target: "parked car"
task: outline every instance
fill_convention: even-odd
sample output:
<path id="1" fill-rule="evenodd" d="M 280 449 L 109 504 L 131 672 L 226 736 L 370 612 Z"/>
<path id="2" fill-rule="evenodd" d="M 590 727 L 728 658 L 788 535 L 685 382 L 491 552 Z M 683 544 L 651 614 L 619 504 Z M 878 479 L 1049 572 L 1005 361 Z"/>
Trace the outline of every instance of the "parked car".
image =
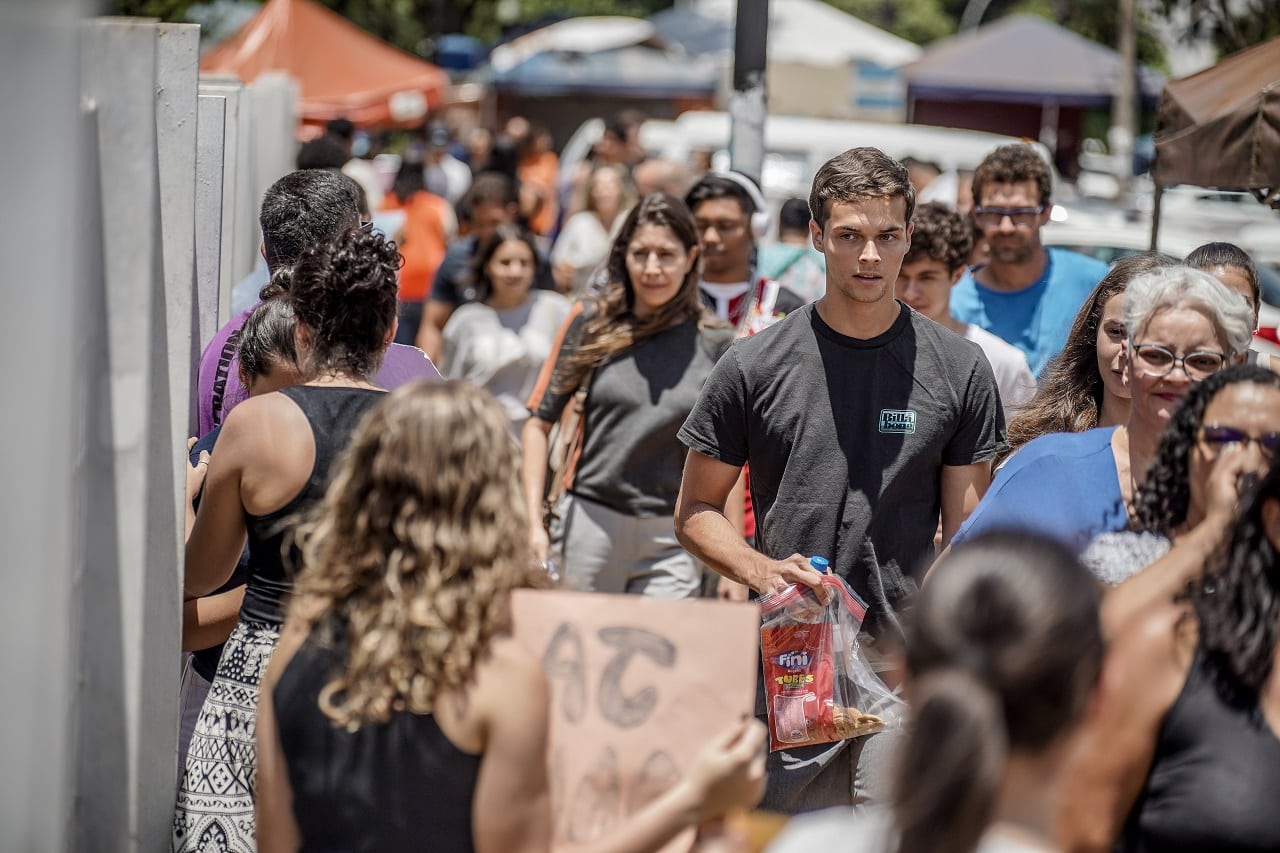
<path id="1" fill-rule="evenodd" d="M 1111 264 L 1117 258 L 1148 250 L 1150 243 L 1149 225 L 1132 223 L 1128 227 L 1081 225 L 1051 222 L 1040 233 L 1045 246 L 1070 249 Z M 1280 320 L 1280 273 L 1255 256 L 1254 260 L 1259 272 L 1262 296 L 1258 330 L 1255 334 L 1256 348 L 1280 357 L 1280 346 L 1277 342 L 1277 326 Z M 1210 240 L 1205 235 L 1170 229 L 1161 229 L 1157 249 L 1174 260 L 1180 260 L 1198 246 Z"/>
<path id="2" fill-rule="evenodd" d="M 765 152 L 761 181 L 766 198 L 776 205 L 791 197 L 808 197 L 814 173 L 827 159 L 849 148 L 863 145 L 876 146 L 897 159 L 910 157 L 937 165 L 943 171 L 971 171 L 998 145 L 1022 141 L 1017 138 L 990 133 L 920 125 L 896 124 L 770 115 L 765 122 Z M 648 120 L 641 126 L 641 142 L 652 154 L 692 164 L 702 155 L 709 155 L 713 169 L 729 169 L 730 115 L 723 111 L 688 111 L 672 121 Z M 571 175 L 601 134 L 603 125 L 598 119 L 585 122 L 566 144 L 561 154 L 561 176 Z M 1049 152 L 1041 150 L 1047 161 Z"/>

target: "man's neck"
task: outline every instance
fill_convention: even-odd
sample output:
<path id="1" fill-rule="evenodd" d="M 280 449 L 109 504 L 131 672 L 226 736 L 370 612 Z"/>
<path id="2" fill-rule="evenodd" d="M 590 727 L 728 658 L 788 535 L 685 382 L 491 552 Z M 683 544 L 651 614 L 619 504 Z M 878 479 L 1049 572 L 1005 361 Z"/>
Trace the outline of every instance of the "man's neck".
<path id="1" fill-rule="evenodd" d="M 902 309 L 895 299 L 887 299 L 874 303 L 862 303 L 838 297 L 833 298 L 828 290 L 828 294 L 816 302 L 816 310 L 823 321 L 839 334 L 860 340 L 869 340 L 887 332 L 898 318 Z"/>
<path id="2" fill-rule="evenodd" d="M 734 284 L 749 281 L 750 277 L 750 269 L 746 267 L 730 271 L 717 273 L 708 272 L 704 272 L 702 278 L 703 281 L 714 284 Z"/>
<path id="3" fill-rule="evenodd" d="M 1006 264 L 993 259 L 975 274 L 979 282 L 990 289 L 1005 292 L 1015 292 L 1024 290 L 1037 282 L 1043 275 L 1048 265 L 1049 259 L 1048 250 L 1041 246 L 1037 246 L 1027 261 Z"/>

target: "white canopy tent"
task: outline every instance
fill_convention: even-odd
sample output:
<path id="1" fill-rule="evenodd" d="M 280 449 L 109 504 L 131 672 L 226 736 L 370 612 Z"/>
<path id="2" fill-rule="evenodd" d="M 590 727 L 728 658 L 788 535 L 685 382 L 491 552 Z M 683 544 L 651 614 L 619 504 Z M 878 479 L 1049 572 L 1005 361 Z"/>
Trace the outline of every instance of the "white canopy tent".
<path id="1" fill-rule="evenodd" d="M 840 118 L 851 117 L 901 119 L 905 112 L 905 88 L 896 69 L 921 57 L 922 48 L 841 11 L 821 0 L 771 0 L 768 42 L 769 106 L 771 113 Z M 712 55 L 721 63 L 727 81 L 731 68 L 737 0 L 693 0 L 656 14 L 650 18 L 658 33 L 683 47 L 690 56 Z"/>

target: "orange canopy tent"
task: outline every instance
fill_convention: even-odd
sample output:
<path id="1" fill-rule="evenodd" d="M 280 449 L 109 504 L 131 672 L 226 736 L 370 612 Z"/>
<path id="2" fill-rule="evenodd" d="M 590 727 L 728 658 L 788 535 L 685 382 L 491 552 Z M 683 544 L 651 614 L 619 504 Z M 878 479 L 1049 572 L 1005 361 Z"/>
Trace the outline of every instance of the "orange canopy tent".
<path id="1" fill-rule="evenodd" d="M 206 53 L 200 61 L 201 72 L 233 75 L 247 84 L 266 71 L 285 71 L 301 85 L 299 107 L 302 120 L 312 125 L 343 116 L 359 126 L 419 125 L 429 109 L 441 104 L 449 86 L 448 74 L 429 63 L 382 41 L 312 0 L 271 0 L 235 34 Z"/>

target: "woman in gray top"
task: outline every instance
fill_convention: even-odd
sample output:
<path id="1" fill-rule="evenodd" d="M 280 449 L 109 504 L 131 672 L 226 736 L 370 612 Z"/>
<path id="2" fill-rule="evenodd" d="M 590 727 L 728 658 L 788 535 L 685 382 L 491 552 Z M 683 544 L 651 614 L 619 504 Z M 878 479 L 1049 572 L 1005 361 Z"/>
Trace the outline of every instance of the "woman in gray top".
<path id="1" fill-rule="evenodd" d="M 699 240 L 693 218 L 683 201 L 657 192 L 645 198 L 627 216 L 612 247 L 606 269 L 610 283 L 601 297 L 575 304 L 527 403 L 531 415 L 523 430 L 523 470 L 535 555 L 546 560 L 553 535 L 564 557 L 564 577 L 571 587 L 588 590 L 683 599 L 700 594 L 702 568 L 675 540 L 673 517 L 686 452 L 677 435 L 714 364 L 731 343 L 732 330 L 703 308 L 699 295 Z M 549 534 L 543 525 L 549 433 L 579 388 L 586 388 L 581 451 L 567 478 L 566 500 L 554 515 L 560 520 Z"/>

